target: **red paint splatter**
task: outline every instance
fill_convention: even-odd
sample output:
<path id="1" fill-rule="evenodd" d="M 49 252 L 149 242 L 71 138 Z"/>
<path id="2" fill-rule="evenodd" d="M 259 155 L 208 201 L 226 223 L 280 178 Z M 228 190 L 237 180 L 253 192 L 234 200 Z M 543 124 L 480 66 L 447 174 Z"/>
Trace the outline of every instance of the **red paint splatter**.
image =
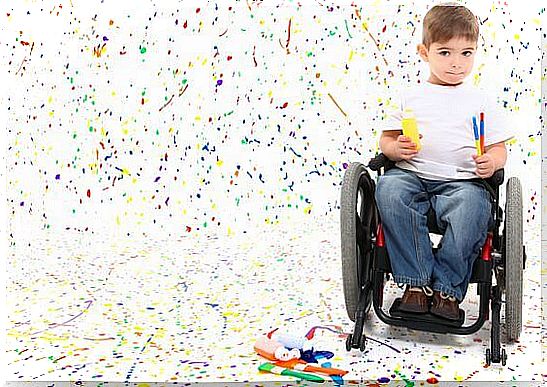
<path id="1" fill-rule="evenodd" d="M 385 25 L 382 30 L 382 33 L 385 33 L 387 28 L 387 26 Z"/>
<path id="2" fill-rule="evenodd" d="M 428 378 L 426 381 L 430 384 L 437 384 L 439 383 L 438 379 L 434 378 L 436 377 L 430 377 L 432 378 Z"/>
<path id="3" fill-rule="evenodd" d="M 196 14 L 200 12 L 200 8 L 197 8 L 196 10 Z"/>
<path id="4" fill-rule="evenodd" d="M 227 59 L 229 62 L 232 58 L 233 57 L 229 55 L 228 57 L 227 55 Z"/>
<path id="5" fill-rule="evenodd" d="M 183 25 L 183 29 L 184 27 L 186 29 L 188 25 L 187 20 L 186 20 Z"/>
<path id="6" fill-rule="evenodd" d="M 87 197 L 90 198 L 91 194 L 91 192 L 89 188 L 87 191 Z"/>
<path id="7" fill-rule="evenodd" d="M 21 44 L 24 46 L 28 46 L 29 44 L 29 43 L 25 41 L 21 41 Z"/>
<path id="8" fill-rule="evenodd" d="M 190 228 L 192 227 L 186 226 L 186 232 L 191 232 L 192 229 Z"/>
<path id="9" fill-rule="evenodd" d="M 287 107 L 288 106 L 288 102 L 285 102 L 282 106 L 281 108 L 283 109 Z"/>

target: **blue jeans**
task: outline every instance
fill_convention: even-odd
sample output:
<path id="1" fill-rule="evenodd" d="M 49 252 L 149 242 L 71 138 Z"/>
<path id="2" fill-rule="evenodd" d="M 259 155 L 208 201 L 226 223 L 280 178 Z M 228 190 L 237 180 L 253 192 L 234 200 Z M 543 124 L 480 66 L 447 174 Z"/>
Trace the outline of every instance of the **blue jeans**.
<path id="1" fill-rule="evenodd" d="M 472 272 L 473 263 L 485 241 L 489 225 L 492 221 L 490 195 L 481 184 L 471 181 L 438 181 L 419 178 L 415 173 L 397 168 L 392 168 L 379 178 L 375 195 L 384 231 L 385 239 L 395 282 L 415 286 L 428 285 L 433 289 L 455 297 L 460 301 L 464 298 Z M 427 212 L 431 207 L 435 210 L 437 224 L 443 236 L 436 252 L 433 252 L 427 224 Z"/>

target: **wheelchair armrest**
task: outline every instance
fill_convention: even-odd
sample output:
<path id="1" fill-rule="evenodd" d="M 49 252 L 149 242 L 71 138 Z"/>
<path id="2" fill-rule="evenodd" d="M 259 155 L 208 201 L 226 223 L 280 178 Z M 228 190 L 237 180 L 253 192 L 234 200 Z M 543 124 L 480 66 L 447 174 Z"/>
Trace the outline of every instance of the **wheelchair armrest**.
<path id="1" fill-rule="evenodd" d="M 369 160 L 368 167 L 369 168 L 374 171 L 378 171 L 383 167 L 386 171 L 394 166 L 395 166 L 395 162 L 389 159 L 385 154 L 381 153 Z"/>
<path id="2" fill-rule="evenodd" d="M 504 181 L 504 168 L 497 170 L 492 176 L 486 179 L 485 178 L 486 183 L 490 185 L 493 189 L 497 189 Z"/>

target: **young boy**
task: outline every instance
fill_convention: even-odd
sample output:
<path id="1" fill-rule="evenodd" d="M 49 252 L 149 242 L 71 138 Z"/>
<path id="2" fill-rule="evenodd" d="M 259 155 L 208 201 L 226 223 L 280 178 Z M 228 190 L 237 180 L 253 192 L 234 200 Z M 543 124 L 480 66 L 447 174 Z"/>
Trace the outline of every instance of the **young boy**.
<path id="1" fill-rule="evenodd" d="M 459 320 L 459 305 L 466 293 L 474 261 L 484 243 L 491 220 L 491 204 L 489 192 L 476 180 L 490 177 L 506 163 L 506 150 L 504 142 L 510 138 L 501 109 L 497 108 L 496 103 L 464 80 L 472 71 L 479 33 L 477 18 L 466 7 L 455 4 L 444 4 L 433 7 L 426 15 L 423 24 L 423 43 L 418 45 L 418 54 L 429 66 L 430 72 L 428 80 L 402 94 L 399 109 L 388 117 L 380 139 L 380 150 L 397 165 L 379 178 L 376 193 L 376 199 L 383 226 L 395 282 L 407 285 L 399 308 L 405 312 L 430 313 L 452 320 Z M 402 135 L 402 112 L 408 108 L 413 109 L 421 137 L 419 151 L 411 139 Z M 426 215 L 430 207 L 434 209 L 438 226 L 443 235 L 435 255 L 432 250 Z M 477 156 L 472 117 L 476 116 L 478 126 L 480 112 L 484 113 L 485 129 L 484 154 Z"/>

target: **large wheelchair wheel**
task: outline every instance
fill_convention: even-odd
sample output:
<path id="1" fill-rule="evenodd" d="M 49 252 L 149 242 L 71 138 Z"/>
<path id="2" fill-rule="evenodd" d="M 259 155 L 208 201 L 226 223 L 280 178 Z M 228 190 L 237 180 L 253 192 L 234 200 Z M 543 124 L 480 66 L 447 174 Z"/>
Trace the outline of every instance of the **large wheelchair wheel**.
<path id="1" fill-rule="evenodd" d="M 505 220 L 504 235 L 505 281 L 505 313 L 506 339 L 510 342 L 518 340 L 522 327 L 523 270 L 523 239 L 522 200 L 521 185 L 519 179 L 515 177 L 511 177 L 507 182 L 506 191 Z"/>
<path id="2" fill-rule="evenodd" d="M 371 280 L 372 272 L 372 253 L 373 243 L 375 239 L 378 220 L 377 210 L 374 196 L 375 184 L 363 164 L 357 162 L 350 164 L 344 175 L 341 193 L 341 210 L 340 214 L 341 234 L 341 249 L 343 286 L 346 308 L 349 318 L 355 322 L 355 314 L 361 290 L 366 281 Z M 365 307 L 365 314 L 370 310 L 372 299 L 372 288 L 366 296 Z"/>

